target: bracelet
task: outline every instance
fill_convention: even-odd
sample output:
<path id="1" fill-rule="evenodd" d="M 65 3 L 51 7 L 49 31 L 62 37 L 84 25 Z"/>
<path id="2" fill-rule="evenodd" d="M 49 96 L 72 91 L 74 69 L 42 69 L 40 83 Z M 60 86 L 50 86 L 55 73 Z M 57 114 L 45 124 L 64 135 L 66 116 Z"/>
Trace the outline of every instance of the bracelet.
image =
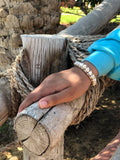
<path id="1" fill-rule="evenodd" d="M 83 70 L 87 75 L 91 81 L 93 87 L 94 86 L 95 86 L 97 82 L 96 78 L 92 71 L 91 69 L 90 71 L 90 69 L 87 65 L 82 62 L 77 61 L 73 64 Z"/>

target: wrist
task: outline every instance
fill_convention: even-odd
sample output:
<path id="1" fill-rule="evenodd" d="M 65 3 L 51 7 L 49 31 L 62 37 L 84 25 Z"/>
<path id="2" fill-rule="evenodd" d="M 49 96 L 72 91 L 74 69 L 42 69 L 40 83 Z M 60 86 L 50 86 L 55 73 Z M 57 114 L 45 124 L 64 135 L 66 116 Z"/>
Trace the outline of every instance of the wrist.
<path id="1" fill-rule="evenodd" d="M 91 82 L 92 86 L 95 86 L 97 82 L 96 77 L 98 74 L 97 70 L 93 65 L 88 62 L 85 63 L 77 61 L 74 63 L 74 66 L 77 66 L 79 68 L 87 75 Z"/>
<path id="2" fill-rule="evenodd" d="M 108 74 L 113 68 L 114 66 L 114 61 L 112 57 L 113 56 L 111 56 L 108 54 L 102 51 L 94 51 L 93 53 L 88 56 L 88 57 L 83 60 L 83 62 L 87 62 L 86 61 L 92 64 L 92 66 L 94 66 L 98 71 L 98 77 Z"/>
<path id="3" fill-rule="evenodd" d="M 98 74 L 98 71 L 96 67 L 91 63 L 89 61 L 85 60 L 84 63 L 85 64 L 90 68 L 90 71 L 91 69 L 93 73 L 97 78 Z"/>

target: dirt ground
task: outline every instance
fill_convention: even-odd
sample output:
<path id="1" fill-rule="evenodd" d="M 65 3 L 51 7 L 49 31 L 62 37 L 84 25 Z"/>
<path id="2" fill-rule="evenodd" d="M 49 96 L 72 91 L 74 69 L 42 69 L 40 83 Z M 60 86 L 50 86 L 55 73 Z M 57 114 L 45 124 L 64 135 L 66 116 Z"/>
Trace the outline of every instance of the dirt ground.
<path id="1" fill-rule="evenodd" d="M 89 160 L 102 150 L 116 135 L 118 132 L 120 128 L 120 84 L 116 84 L 105 91 L 103 95 L 99 101 L 95 111 L 93 113 L 77 126 L 70 126 L 67 130 L 65 134 L 65 160 Z M 6 145 L 14 140 L 14 133 L 11 120 L 9 120 L 1 127 L 0 132 L 0 149 L 4 149 L 5 151 L 4 152 L 0 154 L 0 160 L 22 160 L 22 148 L 15 146 L 14 144 L 9 147 L 4 148 Z"/>
<path id="2" fill-rule="evenodd" d="M 104 92 L 103 96 L 99 101 L 95 111 L 88 117 L 82 122 L 77 126 L 70 126 L 66 132 L 65 139 L 65 157 L 67 158 L 68 157 L 72 159 L 65 159 L 68 160 L 89 160 L 101 151 L 117 134 L 120 128 L 120 85 L 116 84 L 115 86 L 109 88 Z"/>
<path id="3" fill-rule="evenodd" d="M 65 160 L 89 160 L 97 154 L 115 137 L 118 132 L 120 128 L 120 83 L 118 84 L 117 82 L 117 84 L 111 87 L 106 90 L 96 106 L 96 110 L 93 113 L 77 126 L 71 126 L 66 130 L 65 137 L 65 150 L 64 154 Z M 7 145 L 16 139 L 16 136 L 13 129 L 13 121 L 9 120 L 0 128 L 0 160 L 21 160 L 23 159 L 22 154 L 22 147 L 18 145 L 12 144 L 9 146 L 5 146 Z M 102 30 L 105 34 L 109 32 L 111 30 L 110 25 L 106 30 Z"/>

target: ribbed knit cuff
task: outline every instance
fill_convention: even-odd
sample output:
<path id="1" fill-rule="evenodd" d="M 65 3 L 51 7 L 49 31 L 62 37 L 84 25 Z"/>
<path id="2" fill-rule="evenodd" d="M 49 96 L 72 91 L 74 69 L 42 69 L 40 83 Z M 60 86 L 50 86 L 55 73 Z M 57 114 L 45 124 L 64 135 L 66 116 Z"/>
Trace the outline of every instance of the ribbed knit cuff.
<path id="1" fill-rule="evenodd" d="M 96 51 L 94 52 L 82 61 L 88 61 L 94 65 L 98 71 L 99 74 L 98 77 L 108 74 L 113 68 L 114 66 L 114 61 L 111 56 L 104 52 L 100 51 Z"/>

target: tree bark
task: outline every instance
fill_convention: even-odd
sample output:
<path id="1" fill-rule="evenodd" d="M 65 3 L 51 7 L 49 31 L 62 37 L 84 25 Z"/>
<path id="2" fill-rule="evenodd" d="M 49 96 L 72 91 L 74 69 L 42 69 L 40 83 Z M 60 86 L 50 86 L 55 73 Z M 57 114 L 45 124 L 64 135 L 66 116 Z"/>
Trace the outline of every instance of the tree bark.
<path id="1" fill-rule="evenodd" d="M 105 25 L 107 23 L 111 20 L 113 16 L 117 14 L 120 10 L 120 1 L 118 0 L 104 0 L 100 5 L 88 14 L 88 15 L 81 18 L 74 24 L 62 31 L 57 34 L 66 37 L 72 35 L 70 36 L 79 35 L 90 35 L 95 34 L 101 30 Z"/>

